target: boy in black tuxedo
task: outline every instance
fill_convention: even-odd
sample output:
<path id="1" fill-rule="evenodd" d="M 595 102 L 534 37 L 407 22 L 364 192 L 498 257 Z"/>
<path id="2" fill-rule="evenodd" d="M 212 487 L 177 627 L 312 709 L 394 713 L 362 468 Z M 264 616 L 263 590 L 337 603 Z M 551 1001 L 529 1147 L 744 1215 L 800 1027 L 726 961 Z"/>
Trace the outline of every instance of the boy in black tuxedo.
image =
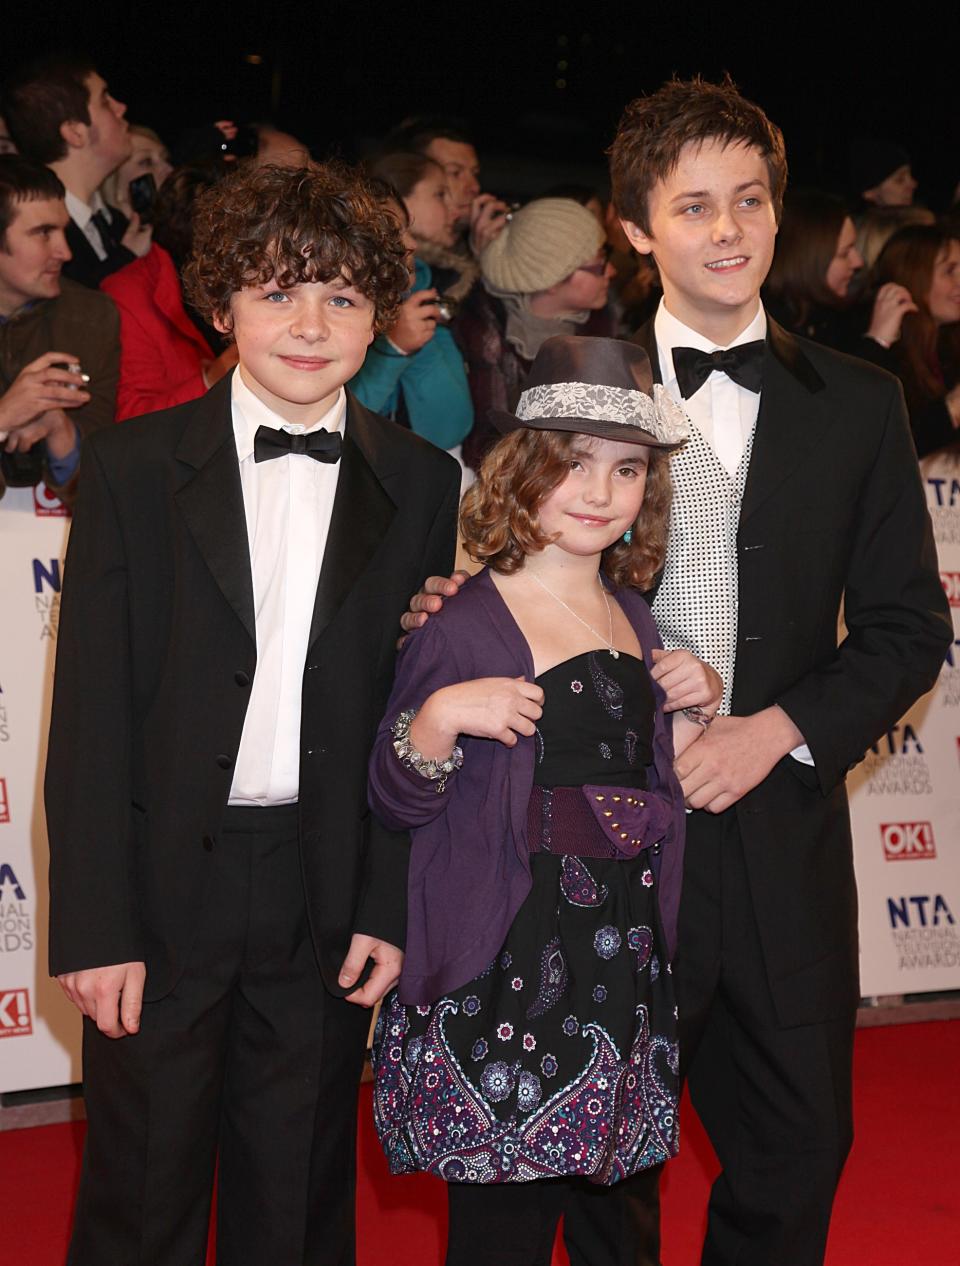
<path id="1" fill-rule="evenodd" d="M 633 248 L 656 259 L 664 296 L 655 318 L 637 333 L 658 378 L 692 418 L 692 441 L 672 458 L 674 497 L 666 562 L 652 604 L 666 648 L 685 647 L 717 669 L 727 685 L 720 717 L 676 763 L 689 808 L 675 980 L 679 1006 L 681 1067 L 722 1166 L 711 1197 L 703 1266 L 814 1266 L 823 1259 L 834 1192 L 852 1139 L 851 1089 L 852 1040 L 858 995 L 856 893 L 844 777 L 871 745 L 933 684 L 952 634 L 899 383 L 872 367 L 791 335 L 765 315 L 759 296 L 773 253 L 787 176 L 781 132 L 733 87 L 697 81 L 672 83 L 628 105 L 610 153 L 614 200 Z M 573 1266 L 659 1261 L 655 1189 L 643 1174 L 568 1211 L 564 1231 Z M 420 594 L 404 624 L 413 628 L 439 599 Z M 434 581 L 432 594 L 455 593 L 455 581 Z M 837 621 L 842 601 L 847 634 L 838 646 Z"/>
<path id="2" fill-rule="evenodd" d="M 366 809 L 366 756 L 392 680 L 396 625 L 407 594 L 430 571 L 452 564 L 460 471 L 446 455 L 363 409 L 345 389 L 375 332 L 391 321 L 409 281 L 398 223 L 347 169 L 264 169 L 233 175 L 200 202 L 189 284 L 198 307 L 238 343 L 239 368 L 200 400 L 99 433 L 88 448 L 66 564 L 46 790 L 51 856 L 51 970 L 84 1015 L 84 1085 L 90 1124 L 70 1262 L 203 1263 L 214 1167 L 219 1160 L 219 1254 L 230 1263 L 352 1263 L 356 1092 L 371 1007 L 398 979 L 404 939 L 405 839 L 382 830 Z"/>

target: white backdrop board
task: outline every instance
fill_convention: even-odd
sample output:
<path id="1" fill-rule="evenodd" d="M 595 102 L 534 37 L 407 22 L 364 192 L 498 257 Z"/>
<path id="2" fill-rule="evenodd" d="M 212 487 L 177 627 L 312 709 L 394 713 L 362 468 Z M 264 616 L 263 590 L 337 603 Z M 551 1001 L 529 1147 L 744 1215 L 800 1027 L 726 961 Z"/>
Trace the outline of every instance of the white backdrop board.
<path id="1" fill-rule="evenodd" d="M 0 1092 L 69 1084 L 80 1080 L 80 1024 L 78 1014 L 47 975 L 47 844 L 42 805 L 42 786 L 59 608 L 59 593 L 69 520 L 60 504 L 41 489 L 8 489 L 0 503 Z M 97 876 L 90 874 L 89 917 L 97 918 Z"/>
<path id="2" fill-rule="evenodd" d="M 920 463 L 937 546 L 941 578 L 951 604 L 955 636 L 936 686 L 876 746 L 849 779 L 860 909 L 861 991 L 865 996 L 960 989 L 960 456 L 938 454 Z"/>

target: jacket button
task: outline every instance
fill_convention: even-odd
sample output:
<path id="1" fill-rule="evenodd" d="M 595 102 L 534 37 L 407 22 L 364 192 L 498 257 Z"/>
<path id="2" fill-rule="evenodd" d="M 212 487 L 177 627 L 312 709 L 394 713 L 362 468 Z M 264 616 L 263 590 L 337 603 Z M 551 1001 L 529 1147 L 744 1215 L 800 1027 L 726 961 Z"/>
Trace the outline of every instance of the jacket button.
<path id="1" fill-rule="evenodd" d="M 210 835 L 204 835 L 202 839 L 202 847 L 207 853 L 212 852 L 215 846 L 215 839 Z"/>
<path id="2" fill-rule="evenodd" d="M 245 687 L 249 685 L 251 680 L 248 674 L 242 670 L 235 673 L 234 678 L 236 684 L 241 687 Z"/>
<path id="3" fill-rule="evenodd" d="M 224 770 L 229 770 L 233 764 L 232 758 L 229 755 L 221 754 L 217 756 L 216 760 L 219 767 Z"/>

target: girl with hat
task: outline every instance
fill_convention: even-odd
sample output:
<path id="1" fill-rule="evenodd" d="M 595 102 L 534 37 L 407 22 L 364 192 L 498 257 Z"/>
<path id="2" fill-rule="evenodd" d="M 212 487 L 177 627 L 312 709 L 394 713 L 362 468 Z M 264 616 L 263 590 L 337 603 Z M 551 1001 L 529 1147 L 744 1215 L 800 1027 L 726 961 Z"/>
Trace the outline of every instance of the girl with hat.
<path id="1" fill-rule="evenodd" d="M 370 807 L 389 828 L 412 831 L 405 967 L 398 988 L 384 1002 L 374 1042 L 376 1124 L 393 1173 L 428 1171 L 449 1182 L 450 1228 L 447 1262 L 548 1262 L 558 1217 L 594 1191 L 676 1154 L 678 1063 L 671 973 L 683 848 L 684 807 L 672 760 L 708 727 L 723 692 L 718 674 L 685 651 L 663 653 L 648 606 L 635 590 L 650 587 L 663 562 L 670 497 L 669 454 L 688 437 L 687 418 L 652 378 L 646 353 L 631 343 L 569 336 L 550 339 L 540 348 L 515 414 L 495 415 L 500 438 L 462 504 L 461 529 L 471 556 L 487 565 L 401 649 L 395 686 L 371 756 Z"/>

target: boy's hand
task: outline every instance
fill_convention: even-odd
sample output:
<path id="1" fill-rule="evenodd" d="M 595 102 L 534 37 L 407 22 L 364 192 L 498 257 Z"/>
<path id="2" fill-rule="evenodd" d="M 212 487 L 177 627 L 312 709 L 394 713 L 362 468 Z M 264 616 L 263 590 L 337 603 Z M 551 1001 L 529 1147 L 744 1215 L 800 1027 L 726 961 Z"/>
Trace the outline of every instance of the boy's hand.
<path id="1" fill-rule="evenodd" d="M 652 649 L 654 665 L 650 672 L 651 677 L 659 683 L 666 693 L 664 711 L 671 712 L 690 707 L 701 707 L 712 713 L 718 708 L 723 696 L 723 682 L 719 675 L 710 665 L 699 659 L 690 652 L 682 649 L 671 650 Z"/>
<path id="2" fill-rule="evenodd" d="M 445 598 L 454 596 L 469 577 L 468 573 L 458 569 L 449 578 L 434 576 L 427 579 L 419 592 L 412 597 L 408 611 L 401 618 L 401 625 L 405 632 L 410 632 L 424 625 L 431 614 L 435 614 L 441 610 Z"/>
<path id="3" fill-rule="evenodd" d="M 675 769 L 688 807 L 718 814 L 728 808 L 764 780 L 779 760 L 804 742 L 803 735 L 785 712 L 775 705 L 749 716 L 726 716 L 715 719 L 710 728 L 675 760 Z"/>
<path id="4" fill-rule="evenodd" d="M 341 987 L 347 987 L 360 977 L 368 958 L 372 958 L 375 966 L 363 987 L 346 996 L 346 1001 L 368 1008 L 373 1006 L 382 999 L 399 980 L 404 958 L 403 951 L 389 943 L 357 932 L 352 937 L 349 949 L 338 978 Z"/>
<path id="5" fill-rule="evenodd" d="M 92 1019 L 107 1037 L 119 1038 L 139 1031 L 146 971 L 144 962 L 129 962 L 59 975 L 57 980 L 66 995 L 82 1013 Z"/>

